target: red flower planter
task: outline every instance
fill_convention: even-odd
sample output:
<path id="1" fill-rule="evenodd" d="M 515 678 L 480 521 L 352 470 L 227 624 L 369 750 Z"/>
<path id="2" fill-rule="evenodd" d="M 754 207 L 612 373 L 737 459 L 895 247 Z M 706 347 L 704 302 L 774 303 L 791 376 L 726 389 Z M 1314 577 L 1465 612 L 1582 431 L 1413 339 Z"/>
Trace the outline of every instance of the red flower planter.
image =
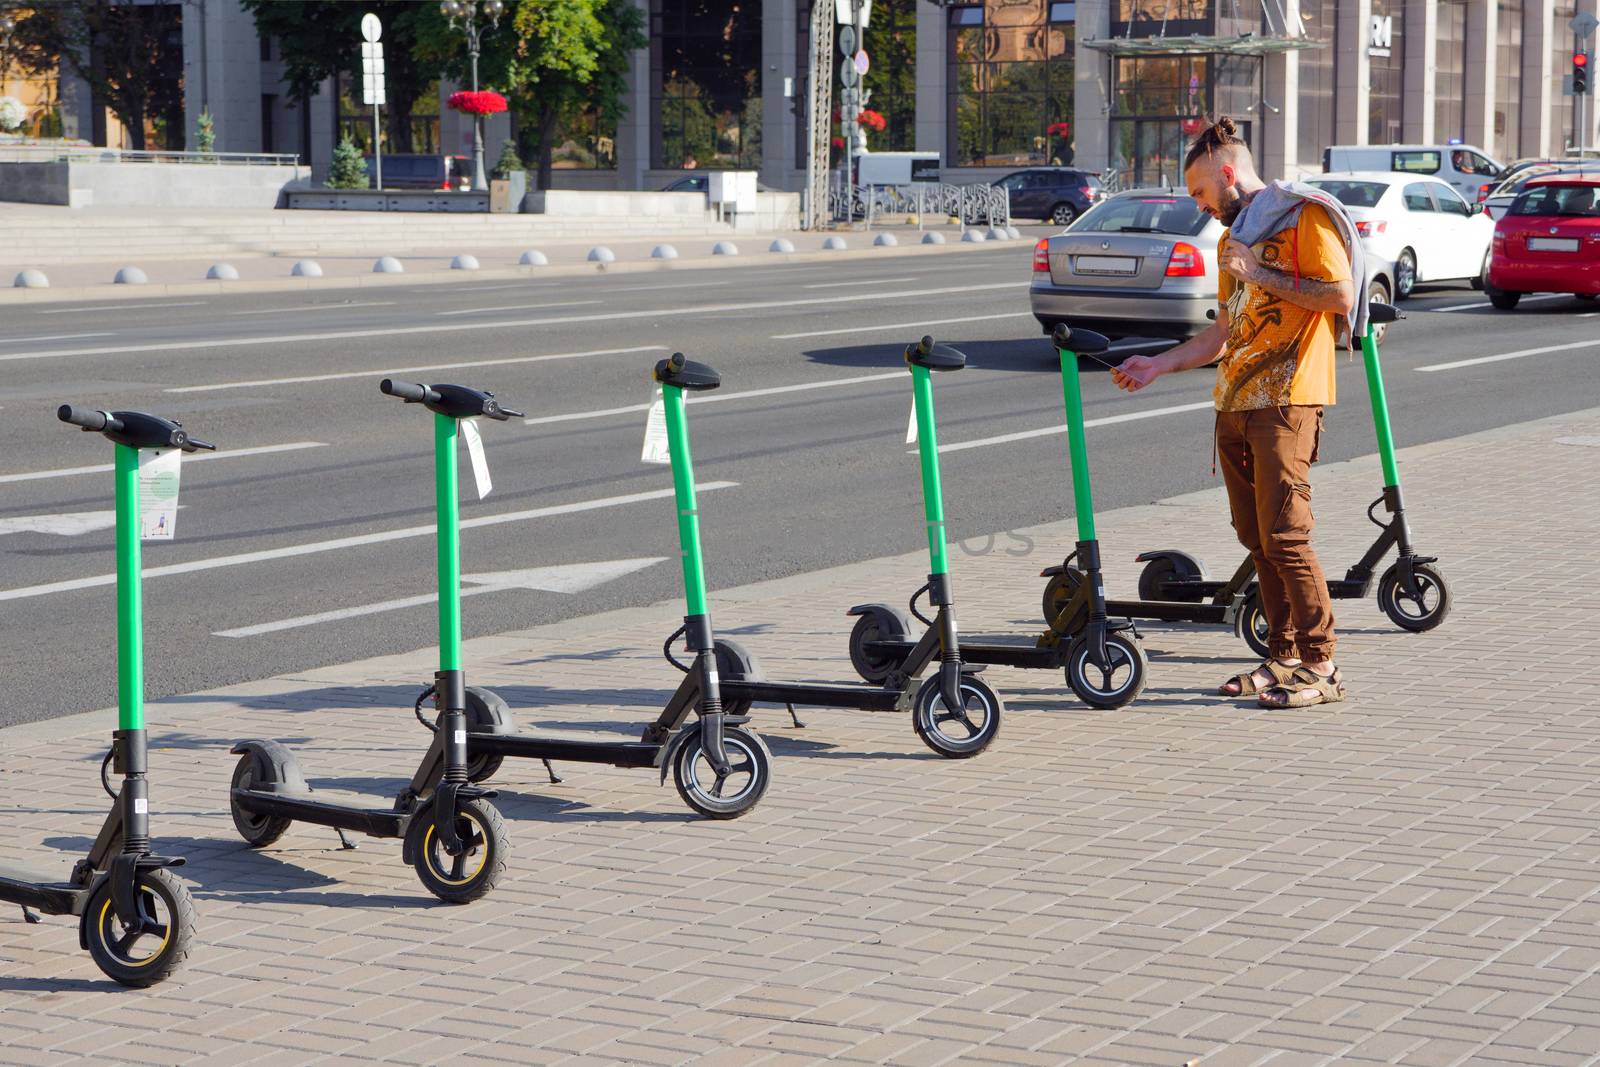
<path id="1" fill-rule="evenodd" d="M 448 98 L 447 105 L 450 109 L 478 116 L 490 115 L 507 111 L 508 105 L 504 95 L 491 91 L 457 91 Z"/>

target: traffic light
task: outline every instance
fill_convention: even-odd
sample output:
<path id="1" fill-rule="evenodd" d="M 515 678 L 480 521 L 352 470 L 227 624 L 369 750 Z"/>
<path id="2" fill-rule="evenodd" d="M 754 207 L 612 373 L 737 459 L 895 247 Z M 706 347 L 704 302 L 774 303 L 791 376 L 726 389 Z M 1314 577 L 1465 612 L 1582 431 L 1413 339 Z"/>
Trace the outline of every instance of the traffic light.
<path id="1" fill-rule="evenodd" d="M 1589 91 L 1588 84 L 1590 55 L 1586 52 L 1575 52 L 1572 57 L 1572 86 L 1574 95 L 1587 95 Z"/>

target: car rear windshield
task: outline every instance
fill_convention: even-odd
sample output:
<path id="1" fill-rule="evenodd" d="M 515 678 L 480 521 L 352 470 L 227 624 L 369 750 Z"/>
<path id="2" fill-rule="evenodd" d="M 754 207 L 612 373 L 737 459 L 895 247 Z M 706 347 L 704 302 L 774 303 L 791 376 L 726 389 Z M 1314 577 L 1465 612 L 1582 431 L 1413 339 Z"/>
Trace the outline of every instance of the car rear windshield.
<path id="1" fill-rule="evenodd" d="M 1376 206 L 1388 187 L 1385 183 L 1347 180 L 1334 180 L 1332 181 L 1314 181 L 1310 184 L 1329 193 L 1347 207 L 1371 208 Z"/>
<path id="2" fill-rule="evenodd" d="M 1205 227 L 1209 218 L 1191 197 L 1180 195 L 1152 195 L 1119 196 L 1096 205 L 1072 227 L 1074 232 L 1142 232 L 1196 237 Z"/>
<path id="3" fill-rule="evenodd" d="M 1511 206 L 1508 213 L 1513 216 L 1580 217 L 1591 217 L 1600 218 L 1600 186 L 1575 185 L 1553 185 L 1533 187 L 1520 194 Z"/>

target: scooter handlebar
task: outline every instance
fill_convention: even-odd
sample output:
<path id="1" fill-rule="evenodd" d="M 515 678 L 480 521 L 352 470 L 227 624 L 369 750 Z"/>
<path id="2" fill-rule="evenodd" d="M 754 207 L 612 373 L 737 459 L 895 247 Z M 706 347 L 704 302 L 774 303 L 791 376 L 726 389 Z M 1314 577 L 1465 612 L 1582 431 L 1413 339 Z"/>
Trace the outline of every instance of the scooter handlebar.
<path id="1" fill-rule="evenodd" d="M 385 394 L 399 398 L 409 403 L 439 402 L 440 395 L 427 386 L 397 379 L 385 378 L 380 382 L 380 390 Z"/>
<path id="2" fill-rule="evenodd" d="M 100 432 L 109 429 L 114 433 L 122 429 L 121 422 L 105 412 L 96 410 L 78 409 L 69 404 L 63 404 L 58 409 L 57 415 L 60 421 L 80 427 L 87 432 Z"/>

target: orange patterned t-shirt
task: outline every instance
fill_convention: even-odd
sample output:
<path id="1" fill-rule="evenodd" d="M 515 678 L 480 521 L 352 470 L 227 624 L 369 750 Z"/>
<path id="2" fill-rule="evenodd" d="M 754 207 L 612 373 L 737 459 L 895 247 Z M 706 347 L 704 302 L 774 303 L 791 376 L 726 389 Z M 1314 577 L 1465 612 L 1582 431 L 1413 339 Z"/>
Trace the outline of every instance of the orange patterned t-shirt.
<path id="1" fill-rule="evenodd" d="M 1335 401 L 1335 362 L 1337 317 L 1334 313 L 1313 311 L 1293 303 L 1264 288 L 1243 282 L 1226 272 L 1219 272 L 1219 302 L 1228 310 L 1229 330 L 1222 347 L 1213 396 L 1218 411 L 1241 411 L 1288 405 L 1332 405 Z M 1349 258 L 1339 231 L 1320 205 L 1308 204 L 1300 212 L 1298 222 L 1251 247 L 1261 265 L 1292 275 L 1317 281 L 1332 282 L 1351 279 Z M 1218 245 L 1219 263 L 1231 237 L 1225 231 Z"/>

